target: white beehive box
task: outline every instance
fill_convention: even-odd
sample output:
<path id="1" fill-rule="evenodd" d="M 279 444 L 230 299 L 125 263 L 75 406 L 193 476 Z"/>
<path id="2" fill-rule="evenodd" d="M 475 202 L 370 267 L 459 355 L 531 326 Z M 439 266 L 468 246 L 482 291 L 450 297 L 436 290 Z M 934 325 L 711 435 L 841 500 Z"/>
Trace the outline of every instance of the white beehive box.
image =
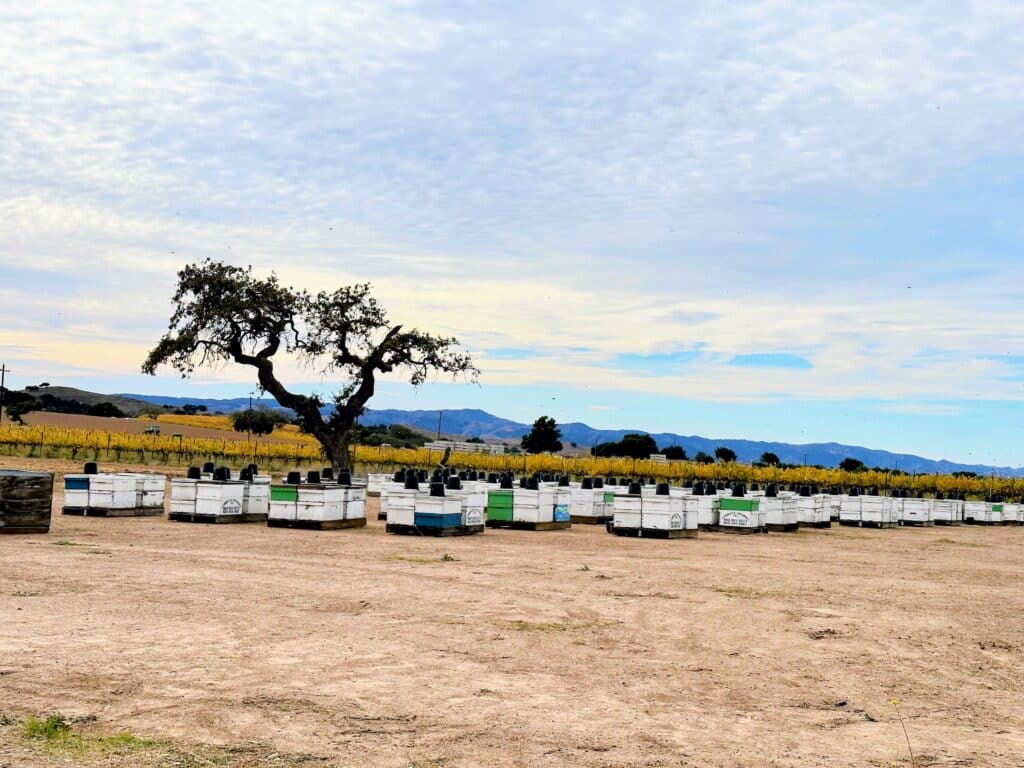
<path id="1" fill-rule="evenodd" d="M 962 518 L 960 511 L 960 502 L 952 499 L 932 499 L 930 503 L 931 505 L 931 517 L 933 521 L 948 524 L 954 524 L 959 522 Z"/>
<path id="2" fill-rule="evenodd" d="M 1003 522 L 1006 523 L 1020 524 L 1024 520 L 1024 516 L 1022 516 L 1022 508 L 1020 504 L 1016 503 L 1003 503 Z"/>
<path id="3" fill-rule="evenodd" d="M 513 495 L 513 521 L 527 523 L 548 523 L 554 521 L 554 511 L 555 495 L 552 489 L 544 489 L 532 490 L 521 488 L 516 488 Z"/>
<path id="4" fill-rule="evenodd" d="M 893 518 L 893 507 L 889 502 L 894 500 L 879 496 L 864 495 L 860 497 L 861 503 L 861 522 L 867 524 L 882 526 L 888 525 Z"/>
<path id="5" fill-rule="evenodd" d="M 820 526 L 830 522 L 831 516 L 830 498 L 822 493 L 809 496 L 798 496 L 795 500 L 799 524 L 811 526 Z"/>
<path id="6" fill-rule="evenodd" d="M 344 500 L 341 486 L 315 484 L 297 486 L 297 498 L 296 521 L 323 522 L 344 520 Z"/>
<path id="7" fill-rule="evenodd" d="M 452 491 L 448 496 L 432 496 L 425 492 L 418 493 L 415 498 L 415 513 L 421 515 L 433 515 L 456 516 L 461 517 L 463 509 L 462 505 L 463 500 L 457 491 Z"/>
<path id="8" fill-rule="evenodd" d="M 789 531 L 796 530 L 799 526 L 799 510 L 797 504 L 797 497 L 789 495 L 785 496 L 780 495 L 775 497 L 764 496 L 760 498 L 760 511 L 764 513 L 765 524 L 770 530 L 783 531 Z"/>
<path id="9" fill-rule="evenodd" d="M 244 483 L 231 481 L 225 482 L 199 480 L 196 485 L 196 491 L 195 514 L 200 516 L 219 517 L 233 517 L 242 515 L 243 507 Z"/>
<path id="10" fill-rule="evenodd" d="M 134 476 L 118 474 L 98 474 L 90 476 L 89 501 L 88 507 L 95 509 L 131 509 L 136 507 L 136 481 Z"/>
<path id="11" fill-rule="evenodd" d="M 684 507 L 687 517 L 695 516 L 698 522 L 699 527 L 707 529 L 719 527 L 720 521 L 720 497 L 704 495 L 698 496 L 689 495 L 684 497 Z"/>
<path id="12" fill-rule="evenodd" d="M 654 495 L 652 496 L 642 497 L 641 522 L 640 528 L 651 530 L 672 531 L 679 531 L 686 530 L 686 519 L 683 498 L 669 495 Z"/>
<path id="13" fill-rule="evenodd" d="M 861 523 L 861 501 L 863 497 L 859 495 L 855 496 L 844 495 L 839 497 L 840 501 L 839 521 L 843 523 Z"/>
<path id="14" fill-rule="evenodd" d="M 183 515 L 194 515 L 196 507 L 197 489 L 198 480 L 182 478 L 172 478 L 171 487 L 170 512 L 172 516 Z"/>
<path id="15" fill-rule="evenodd" d="M 250 482 L 243 483 L 243 515 L 264 516 L 269 515 L 270 497 L 270 478 L 259 477 Z"/>
<path id="16" fill-rule="evenodd" d="M 487 502 L 487 493 L 482 484 L 469 482 L 462 492 L 453 492 L 461 501 L 462 526 L 481 526 L 485 524 L 485 517 Z"/>
<path id="17" fill-rule="evenodd" d="M 754 532 L 764 529 L 768 516 L 762 506 L 766 500 L 765 496 L 755 497 L 748 497 L 714 496 L 719 506 L 718 529 L 726 531 Z M 708 497 L 694 497 L 699 499 Z"/>
<path id="18" fill-rule="evenodd" d="M 415 522 L 415 499 L 418 491 L 405 489 L 403 484 L 390 483 L 382 494 L 382 509 L 385 513 L 388 524 L 413 526 Z"/>
<path id="19" fill-rule="evenodd" d="M 381 496 L 386 485 L 393 481 L 393 475 L 378 473 L 368 473 L 367 480 L 366 491 L 368 496 Z"/>
<path id="20" fill-rule="evenodd" d="M 573 517 L 588 519 L 595 518 L 598 516 L 595 510 L 595 502 L 599 496 L 603 499 L 603 489 L 591 489 L 573 488 L 570 494 L 570 512 Z"/>
<path id="21" fill-rule="evenodd" d="M 69 473 L 64 475 L 65 482 L 64 499 L 64 506 L 74 508 L 83 509 L 89 507 L 89 479 L 95 476 L 79 473 Z M 80 486 L 78 487 L 68 487 L 70 486 Z"/>
<path id="22" fill-rule="evenodd" d="M 964 505 L 964 520 L 988 524 L 998 524 L 1003 521 L 1002 508 L 1002 504 L 983 501 L 966 501 Z"/>
<path id="23" fill-rule="evenodd" d="M 642 527 L 642 507 L 643 501 L 642 496 L 623 495 L 615 495 L 614 502 L 613 526 L 617 528 L 638 529 Z"/>
<path id="24" fill-rule="evenodd" d="M 932 520 L 932 504 L 930 500 L 919 498 L 908 498 L 903 499 L 901 521 L 905 523 L 927 525 L 931 524 Z"/>

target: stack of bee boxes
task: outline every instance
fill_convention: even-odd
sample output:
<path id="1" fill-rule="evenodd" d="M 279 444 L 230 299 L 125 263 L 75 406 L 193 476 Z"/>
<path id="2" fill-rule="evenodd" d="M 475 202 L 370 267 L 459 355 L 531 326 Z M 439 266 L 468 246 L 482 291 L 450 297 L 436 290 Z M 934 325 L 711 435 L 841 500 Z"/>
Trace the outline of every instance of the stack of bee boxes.
<path id="1" fill-rule="evenodd" d="M 557 488 L 543 485 L 535 478 L 522 478 L 519 487 L 513 488 L 511 478 L 505 476 L 499 489 L 489 491 L 487 509 L 487 526 L 539 531 L 565 529 L 571 527 L 571 518 L 568 509 L 556 509 Z"/>
<path id="2" fill-rule="evenodd" d="M 992 497 L 983 501 L 966 501 L 964 505 L 964 522 L 973 525 L 1001 525 L 1003 521 L 1003 504 Z"/>
<path id="3" fill-rule="evenodd" d="M 931 502 L 931 514 L 934 524 L 939 525 L 959 525 L 963 520 L 963 514 L 964 502 L 955 498 L 945 498 L 940 492 Z"/>
<path id="4" fill-rule="evenodd" d="M 831 502 L 830 495 L 813 492 L 815 489 L 805 485 L 800 487 L 795 501 L 800 526 L 819 528 L 831 528 Z"/>
<path id="5" fill-rule="evenodd" d="M 738 485 L 733 488 L 731 496 L 718 498 L 718 530 L 725 532 L 747 534 L 762 533 L 767 531 L 767 517 L 765 511 L 760 507 L 764 497 L 746 497 L 745 490 L 742 485 Z"/>
<path id="6" fill-rule="evenodd" d="M 614 494 L 606 493 L 603 482 L 600 478 L 587 478 L 583 479 L 578 488 L 572 488 L 570 495 L 570 505 L 571 521 L 575 523 L 594 524 L 604 523 L 611 519 L 613 514 Z"/>
<path id="7" fill-rule="evenodd" d="M 614 514 L 608 530 L 615 535 L 657 538 L 691 538 L 697 536 L 697 516 L 687 515 L 683 494 L 672 494 L 668 483 L 662 483 L 652 488 L 652 492 L 645 495 L 639 482 L 628 486 L 628 494 L 614 496 Z"/>
<path id="8" fill-rule="evenodd" d="M 163 515 L 166 477 L 162 475 L 137 473 L 97 473 L 95 463 L 88 463 L 83 474 L 65 474 L 64 514 L 70 515 L 121 516 Z"/>
<path id="9" fill-rule="evenodd" d="M 780 492 L 775 484 L 768 486 L 763 496 L 759 499 L 760 503 L 759 511 L 764 514 L 764 523 L 767 530 L 777 532 L 796 532 L 800 526 L 800 519 L 796 496 L 790 492 Z"/>
<path id="10" fill-rule="evenodd" d="M 343 472 L 336 482 L 322 482 L 321 472 L 310 472 L 305 483 L 294 481 L 302 479 L 295 473 L 290 473 L 287 484 L 272 485 L 270 491 L 270 510 L 267 520 L 268 526 L 326 530 L 346 529 L 366 526 L 365 502 L 366 487 L 353 485 L 349 473 Z"/>
<path id="11" fill-rule="evenodd" d="M 932 517 L 933 505 L 932 500 L 909 496 L 906 491 L 901 492 L 902 504 L 900 523 L 905 526 L 932 526 L 934 522 Z"/>

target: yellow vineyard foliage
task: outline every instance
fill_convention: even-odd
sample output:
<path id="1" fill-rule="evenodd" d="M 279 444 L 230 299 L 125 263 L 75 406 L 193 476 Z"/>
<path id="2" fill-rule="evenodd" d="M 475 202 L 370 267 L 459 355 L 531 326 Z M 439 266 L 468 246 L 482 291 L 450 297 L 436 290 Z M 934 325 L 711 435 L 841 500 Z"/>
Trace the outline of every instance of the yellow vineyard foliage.
<path id="1" fill-rule="evenodd" d="M 537 472 L 559 474 L 622 477 L 640 475 L 673 481 L 696 479 L 727 482 L 805 484 L 906 489 L 918 493 L 944 492 L 974 495 L 999 494 L 1011 498 L 1024 497 L 1024 478 L 960 477 L 949 475 L 892 475 L 882 472 L 848 473 L 838 469 L 756 467 L 735 463 L 700 464 L 692 462 L 657 463 L 644 460 L 540 455 L 455 453 L 448 462 L 455 468 L 498 472 L 508 470 L 521 474 Z M 291 441 L 249 441 L 225 430 L 225 439 L 147 435 L 45 426 L 1 425 L 0 445 L 111 450 L 218 457 L 230 462 L 266 459 L 307 463 L 324 460 L 323 452 L 312 437 L 295 432 Z M 373 467 L 408 466 L 433 467 L 441 458 L 441 452 L 416 449 L 357 446 L 353 449 L 356 464 Z M 161 415 L 160 421 L 210 427 L 211 420 L 226 417 Z"/>

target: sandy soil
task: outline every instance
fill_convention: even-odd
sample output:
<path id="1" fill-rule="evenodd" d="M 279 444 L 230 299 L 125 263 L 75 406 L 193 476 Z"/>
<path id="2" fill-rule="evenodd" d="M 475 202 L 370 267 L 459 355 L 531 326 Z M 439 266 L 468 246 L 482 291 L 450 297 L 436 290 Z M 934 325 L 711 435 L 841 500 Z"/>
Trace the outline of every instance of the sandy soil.
<path id="1" fill-rule="evenodd" d="M 968 527 L 874 531 L 848 528 L 750 537 L 703 533 L 698 540 L 625 540 L 591 526 L 544 533 L 489 531 L 482 536 L 443 540 L 386 536 L 373 500 L 367 529 L 318 533 L 250 525 L 207 527 L 151 519 L 82 519 L 56 515 L 48 536 L 0 537 L 0 766 L 117 765 L 557 766 L 911 766 L 898 714 L 902 715 L 918 766 L 1024 766 L 1024 529 Z M 21 718 L 53 713 L 77 719 L 82 734 L 132 733 L 162 740 L 159 751 L 84 751 L 75 759 L 24 737 Z M 166 757 L 182 747 L 219 750 L 201 759 Z"/>

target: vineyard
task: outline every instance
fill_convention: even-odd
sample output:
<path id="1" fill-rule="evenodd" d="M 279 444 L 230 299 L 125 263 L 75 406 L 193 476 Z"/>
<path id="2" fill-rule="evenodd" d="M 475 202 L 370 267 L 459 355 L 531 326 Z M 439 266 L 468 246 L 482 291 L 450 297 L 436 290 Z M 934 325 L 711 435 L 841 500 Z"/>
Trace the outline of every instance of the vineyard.
<path id="1" fill-rule="evenodd" d="M 455 468 L 496 472 L 569 474 L 575 476 L 646 476 L 673 481 L 694 479 L 767 483 L 803 484 L 884 489 L 897 488 L 920 494 L 939 492 L 981 496 L 995 494 L 1014 498 L 1024 496 L 1024 478 L 960 477 L 949 475 L 897 475 L 874 471 L 850 473 L 837 469 L 755 467 L 737 463 L 702 464 L 683 461 L 663 463 L 629 459 L 510 454 L 497 455 L 475 454 L 454 454 L 448 463 Z M 215 439 L 174 435 L 149 435 L 49 426 L 24 426 L 0 425 L 0 452 L 9 455 L 184 466 L 210 461 L 238 466 L 252 461 L 273 471 L 323 464 L 324 456 L 316 440 L 292 427 L 285 428 L 289 441 L 250 441 L 231 431 L 231 438 Z M 434 466 L 442 456 L 437 450 L 355 446 L 354 461 L 361 471 L 386 471 L 399 466 Z M 205 416 L 161 416 L 159 421 L 211 428 L 222 420 L 226 432 L 231 428 L 227 417 Z"/>

